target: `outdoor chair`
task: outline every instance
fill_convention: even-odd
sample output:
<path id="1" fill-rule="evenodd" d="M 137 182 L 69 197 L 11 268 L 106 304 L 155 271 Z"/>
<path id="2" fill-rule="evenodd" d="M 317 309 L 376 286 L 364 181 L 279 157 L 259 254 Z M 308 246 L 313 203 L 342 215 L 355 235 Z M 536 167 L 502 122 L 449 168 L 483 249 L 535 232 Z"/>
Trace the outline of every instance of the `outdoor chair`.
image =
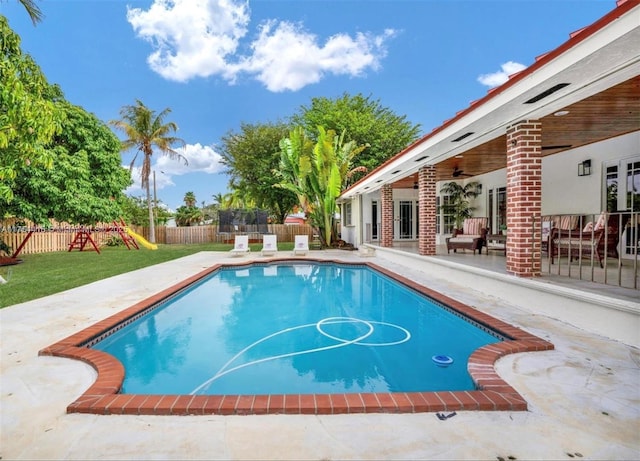
<path id="1" fill-rule="evenodd" d="M 277 243 L 277 235 L 273 234 L 264 234 L 263 237 L 263 245 L 261 251 L 261 256 L 269 256 L 274 255 L 278 252 Z"/>
<path id="2" fill-rule="evenodd" d="M 619 255 L 617 249 L 621 235 L 629 219 L 629 215 L 624 214 L 620 215 L 616 214 L 607 215 L 604 211 L 595 223 L 589 222 L 581 229 L 569 229 L 553 228 L 549 240 L 551 262 L 553 265 L 555 257 L 567 256 L 572 260 L 588 257 L 598 261 L 600 268 L 604 267 L 603 262 L 605 255 L 618 259 Z"/>
<path id="3" fill-rule="evenodd" d="M 308 235 L 295 235 L 294 247 L 293 251 L 293 255 L 306 255 L 309 250 L 309 240 Z"/>
<path id="4" fill-rule="evenodd" d="M 548 216 L 543 219 L 541 230 L 541 250 L 549 255 L 549 243 L 554 230 L 556 236 L 559 231 L 566 234 L 566 231 L 570 231 L 577 230 L 579 216 L 565 215 L 563 216 Z"/>
<path id="5" fill-rule="evenodd" d="M 475 217 L 473 218 L 466 218 L 463 223 L 463 229 L 454 229 L 452 237 L 446 238 L 447 252 L 449 253 L 452 249 L 455 253 L 458 249 L 467 250 L 471 250 L 475 254 L 476 250 L 481 253 L 482 248 L 486 243 L 486 238 L 488 230 L 488 217 Z"/>
<path id="6" fill-rule="evenodd" d="M 251 250 L 248 243 L 248 235 L 236 235 L 234 241 L 234 248 L 230 251 L 233 256 L 237 256 L 245 254 Z"/>
<path id="7" fill-rule="evenodd" d="M 607 220 L 607 227 L 604 229 L 603 238 L 600 243 L 601 247 L 601 253 L 614 258 L 619 258 L 618 247 L 622 235 L 630 219 L 630 214 L 610 214 Z"/>

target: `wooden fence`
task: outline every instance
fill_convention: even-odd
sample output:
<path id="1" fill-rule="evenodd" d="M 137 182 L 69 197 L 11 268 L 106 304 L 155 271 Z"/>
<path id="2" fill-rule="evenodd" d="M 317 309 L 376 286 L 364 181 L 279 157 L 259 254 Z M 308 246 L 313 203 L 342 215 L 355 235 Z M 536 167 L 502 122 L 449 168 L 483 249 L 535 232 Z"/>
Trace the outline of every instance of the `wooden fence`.
<path id="1" fill-rule="evenodd" d="M 17 225 L 13 222 L 5 221 L 0 221 L 0 237 L 11 249 L 11 253 L 18 249 L 30 231 L 34 231 L 21 251 L 20 255 L 63 251 L 67 251 L 77 232 L 81 230 L 90 231 L 92 237 L 98 246 L 102 246 L 110 238 L 119 238 L 119 234 L 111 224 L 100 225 L 90 228 L 86 228 L 64 224 L 59 224 L 47 229 L 29 225 Z M 249 234 L 251 242 L 262 242 L 262 235 L 249 229 L 243 229 L 233 233 L 219 233 L 216 226 L 173 227 L 159 226 L 156 230 L 156 243 L 165 244 L 195 244 L 218 243 L 233 243 L 234 235 Z M 310 225 L 289 225 L 269 224 L 267 233 L 276 234 L 279 242 L 293 242 L 295 235 L 306 234 L 313 239 L 313 231 Z M 149 231 L 148 227 L 130 226 L 133 231 L 149 240 Z"/>
<path id="2" fill-rule="evenodd" d="M 261 242 L 262 238 L 261 234 L 249 226 L 242 228 L 235 232 L 225 233 L 218 232 L 217 226 L 196 226 L 194 227 L 162 227 L 156 228 L 156 242 L 170 244 L 213 243 L 233 243 L 235 235 L 240 235 L 244 234 L 249 235 L 251 242 Z M 309 225 L 293 225 L 269 224 L 267 233 L 277 235 L 278 242 L 294 242 L 294 235 L 305 234 L 312 238 L 313 236 L 313 228 Z M 135 230 L 147 239 L 149 229 L 145 227 Z"/>

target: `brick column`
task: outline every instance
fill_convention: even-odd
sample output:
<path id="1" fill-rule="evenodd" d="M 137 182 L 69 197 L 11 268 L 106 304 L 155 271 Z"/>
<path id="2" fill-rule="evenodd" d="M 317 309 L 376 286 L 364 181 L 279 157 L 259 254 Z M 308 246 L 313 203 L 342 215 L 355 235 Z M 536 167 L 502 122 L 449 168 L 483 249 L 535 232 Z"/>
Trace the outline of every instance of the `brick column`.
<path id="1" fill-rule="evenodd" d="M 381 191 L 381 247 L 392 247 L 393 241 L 393 190 L 391 185 L 383 185 Z"/>
<path id="2" fill-rule="evenodd" d="M 524 277 L 539 276 L 541 271 L 541 239 L 540 230 L 535 224 L 540 222 L 541 208 L 541 179 L 542 175 L 541 162 L 541 143 L 542 127 L 540 122 L 536 120 L 525 120 L 517 123 L 507 128 L 507 239 L 506 270 L 517 276 Z"/>
<path id="3" fill-rule="evenodd" d="M 419 255 L 431 256 L 436 254 L 436 191 L 435 166 L 429 165 L 420 169 L 418 174 L 419 196 Z"/>

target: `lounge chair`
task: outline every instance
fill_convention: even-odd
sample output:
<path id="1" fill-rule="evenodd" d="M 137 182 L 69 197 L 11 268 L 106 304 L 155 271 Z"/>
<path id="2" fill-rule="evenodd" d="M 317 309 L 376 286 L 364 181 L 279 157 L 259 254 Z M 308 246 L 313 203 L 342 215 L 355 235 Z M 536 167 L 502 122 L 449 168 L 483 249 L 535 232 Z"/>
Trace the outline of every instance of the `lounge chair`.
<path id="1" fill-rule="evenodd" d="M 236 256 L 240 255 L 245 254 L 251 250 L 248 243 L 248 235 L 239 235 L 235 236 L 234 243 L 234 247 L 231 251 L 232 256 Z"/>
<path id="2" fill-rule="evenodd" d="M 452 237 L 446 238 L 447 251 L 453 250 L 455 253 L 457 249 L 468 250 L 472 250 L 475 255 L 476 250 L 481 253 L 482 248 L 486 243 L 486 238 L 488 230 L 488 218 L 484 217 L 477 217 L 473 218 L 466 218 L 463 223 L 463 229 L 454 229 Z"/>
<path id="3" fill-rule="evenodd" d="M 274 255 L 278 252 L 277 243 L 277 235 L 273 234 L 264 234 L 263 237 L 263 246 L 261 252 L 262 256 Z"/>
<path id="4" fill-rule="evenodd" d="M 294 256 L 299 254 L 306 255 L 309 250 L 309 240 L 308 235 L 295 235 L 293 254 Z"/>

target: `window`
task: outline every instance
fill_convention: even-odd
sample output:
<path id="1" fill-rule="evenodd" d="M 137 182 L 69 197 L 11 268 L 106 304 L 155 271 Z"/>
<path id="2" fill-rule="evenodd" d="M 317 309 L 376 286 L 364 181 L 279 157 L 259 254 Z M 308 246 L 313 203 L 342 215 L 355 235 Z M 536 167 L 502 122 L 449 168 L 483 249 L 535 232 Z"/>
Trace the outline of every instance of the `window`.
<path id="1" fill-rule="evenodd" d="M 622 211 L 640 211 L 640 158 L 632 158 L 609 164 L 605 166 L 604 189 L 605 193 L 604 202 L 607 211 L 611 212 Z"/>
<path id="2" fill-rule="evenodd" d="M 628 162 L 626 167 L 626 210 L 636 211 L 640 211 L 640 161 Z"/>
<path id="3" fill-rule="evenodd" d="M 497 234 L 501 229 L 506 228 L 506 187 L 499 187 L 501 188 L 490 189 L 488 195 L 488 204 L 489 224 L 491 233 Z"/>
<path id="4" fill-rule="evenodd" d="M 344 224 L 346 226 L 351 226 L 353 225 L 352 220 L 352 204 L 351 202 L 347 202 L 343 204 Z"/>
<path id="5" fill-rule="evenodd" d="M 606 168 L 605 182 L 606 198 L 606 211 L 611 212 L 615 212 L 618 207 L 618 165 L 614 165 Z"/>
<path id="6" fill-rule="evenodd" d="M 439 215 L 439 218 L 436 222 L 436 232 L 439 234 L 452 234 L 455 224 L 454 218 L 452 214 L 446 212 L 451 209 L 447 206 L 450 202 L 450 197 L 446 195 L 441 196 L 436 196 L 436 204 Z"/>

